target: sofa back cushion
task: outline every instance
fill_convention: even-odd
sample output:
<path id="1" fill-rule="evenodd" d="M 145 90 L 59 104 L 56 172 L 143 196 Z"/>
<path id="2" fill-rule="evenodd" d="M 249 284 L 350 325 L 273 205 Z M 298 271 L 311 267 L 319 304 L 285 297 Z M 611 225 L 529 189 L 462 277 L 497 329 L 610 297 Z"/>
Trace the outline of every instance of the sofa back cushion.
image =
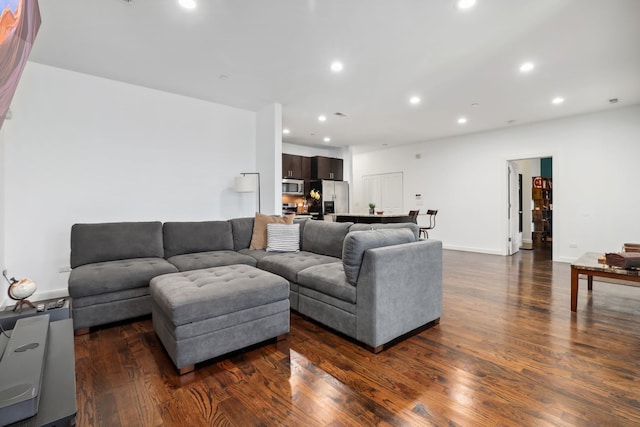
<path id="1" fill-rule="evenodd" d="M 74 224 L 71 229 L 71 247 L 70 266 L 74 268 L 86 264 L 134 258 L 164 257 L 162 231 L 162 222 L 130 222 L 83 224 Z"/>
<path id="2" fill-rule="evenodd" d="M 353 225 L 350 229 L 350 231 L 362 231 L 384 229 L 394 229 L 405 228 L 410 229 L 414 234 L 417 241 L 419 238 L 420 227 L 415 223 L 388 223 L 372 224 L 358 223 Z"/>
<path id="3" fill-rule="evenodd" d="M 177 255 L 192 253 L 222 250 L 234 250 L 234 245 L 231 224 L 227 221 L 207 221 L 203 222 L 168 222 L 164 224 L 163 229 L 164 251 L 165 258 L 169 258 Z"/>
<path id="4" fill-rule="evenodd" d="M 251 242 L 254 225 L 254 217 L 247 217 L 243 218 L 236 218 L 229 220 L 230 225 L 231 223 L 233 237 L 234 249 L 236 251 L 249 248 Z"/>
<path id="5" fill-rule="evenodd" d="M 310 220 L 304 224 L 302 243 L 302 250 L 310 252 L 340 258 L 342 258 L 343 243 L 344 239 L 353 223 L 349 222 L 341 223 L 314 220 Z"/>
<path id="6" fill-rule="evenodd" d="M 347 234 L 344 240 L 343 253 L 343 262 L 345 274 L 349 283 L 354 286 L 356 285 L 364 255 L 367 250 L 380 247 L 415 242 L 416 238 L 412 231 L 408 228 L 404 227 L 403 228 L 371 230 L 367 231 L 354 231 Z"/>
<path id="7" fill-rule="evenodd" d="M 304 228 L 307 222 L 311 221 L 311 219 L 305 218 L 298 218 L 294 217 L 294 219 L 293 223 L 295 224 L 299 224 L 299 228 L 300 238 L 299 244 L 300 248 L 302 248 L 303 242 Z"/>

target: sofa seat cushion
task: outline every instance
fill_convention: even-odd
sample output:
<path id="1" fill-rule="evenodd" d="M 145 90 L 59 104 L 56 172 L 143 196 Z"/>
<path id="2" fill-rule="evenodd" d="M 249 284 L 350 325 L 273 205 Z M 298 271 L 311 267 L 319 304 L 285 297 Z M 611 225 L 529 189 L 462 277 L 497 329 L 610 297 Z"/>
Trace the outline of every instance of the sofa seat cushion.
<path id="1" fill-rule="evenodd" d="M 250 256 L 253 258 L 258 262 L 263 258 L 267 256 L 269 256 L 276 255 L 272 252 L 268 252 L 264 249 L 257 250 L 247 249 L 242 249 L 238 251 L 241 254 Z"/>
<path id="2" fill-rule="evenodd" d="M 212 251 L 186 254 L 174 256 L 168 259 L 169 262 L 177 267 L 179 271 L 185 271 L 238 264 L 243 264 L 255 266 L 256 262 L 255 258 L 232 251 L 222 250 L 220 251 Z"/>
<path id="3" fill-rule="evenodd" d="M 177 272 L 178 268 L 161 258 L 137 258 L 133 259 L 102 262 L 82 265 L 73 269 L 70 274 L 68 283 L 69 295 L 74 298 L 101 294 L 148 286 L 151 279 L 156 276 L 169 273 Z"/>
<path id="4" fill-rule="evenodd" d="M 304 269 L 298 273 L 298 284 L 302 287 L 308 288 L 353 304 L 356 302 L 356 287 L 352 285 L 347 281 L 342 262 L 333 263 L 318 265 Z"/>
<path id="5" fill-rule="evenodd" d="M 283 278 L 247 265 L 231 265 L 169 274 L 156 277 L 150 281 L 150 290 L 154 303 L 175 326 L 182 325 L 232 313 L 282 300 L 288 300 L 289 294 L 289 284 Z"/>
<path id="6" fill-rule="evenodd" d="M 73 299 L 73 309 L 76 309 L 98 305 L 105 304 L 149 296 L 150 294 L 148 286 L 143 287 L 112 292 L 102 294 L 92 295 L 85 297 L 77 297 Z"/>
<path id="7" fill-rule="evenodd" d="M 337 258 L 304 251 L 293 253 L 276 253 L 265 257 L 258 261 L 258 268 L 265 270 L 283 277 L 290 281 L 298 283 L 298 273 L 307 268 L 317 265 L 338 262 L 341 260 Z"/>

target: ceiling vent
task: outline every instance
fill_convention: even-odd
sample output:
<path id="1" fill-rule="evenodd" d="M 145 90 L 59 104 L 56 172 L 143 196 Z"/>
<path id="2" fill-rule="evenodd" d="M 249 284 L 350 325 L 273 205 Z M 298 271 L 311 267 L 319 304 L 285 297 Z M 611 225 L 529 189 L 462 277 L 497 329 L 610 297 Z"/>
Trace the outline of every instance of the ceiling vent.
<path id="1" fill-rule="evenodd" d="M 334 114 L 335 116 L 344 117 L 348 117 L 347 114 L 340 112 L 335 112 Z"/>

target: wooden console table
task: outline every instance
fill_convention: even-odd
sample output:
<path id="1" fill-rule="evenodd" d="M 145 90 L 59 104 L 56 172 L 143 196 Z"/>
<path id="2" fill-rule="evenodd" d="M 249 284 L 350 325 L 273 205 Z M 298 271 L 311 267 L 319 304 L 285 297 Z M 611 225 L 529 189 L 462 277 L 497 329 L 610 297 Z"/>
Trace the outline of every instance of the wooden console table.
<path id="1" fill-rule="evenodd" d="M 578 285 L 579 275 L 583 274 L 587 276 L 588 291 L 592 291 L 593 287 L 593 276 L 629 281 L 623 285 L 640 287 L 640 270 L 627 270 L 619 268 L 614 268 L 607 265 L 598 263 L 598 259 L 603 254 L 590 252 L 585 254 L 577 260 L 571 266 L 571 311 L 576 312 L 577 308 Z"/>

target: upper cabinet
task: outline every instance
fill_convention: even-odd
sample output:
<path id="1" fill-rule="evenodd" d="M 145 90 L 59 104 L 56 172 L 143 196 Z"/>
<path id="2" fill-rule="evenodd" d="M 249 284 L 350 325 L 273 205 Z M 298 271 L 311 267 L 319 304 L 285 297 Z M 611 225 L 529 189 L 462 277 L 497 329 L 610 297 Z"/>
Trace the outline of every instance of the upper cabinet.
<path id="1" fill-rule="evenodd" d="M 288 178 L 305 179 L 305 173 L 303 166 L 304 162 L 304 157 L 302 156 L 287 154 L 282 153 L 282 178 Z"/>
<path id="2" fill-rule="evenodd" d="M 314 180 L 332 180 L 343 181 L 343 160 L 338 158 L 332 158 L 319 156 L 311 157 L 311 179 Z"/>
<path id="3" fill-rule="evenodd" d="M 333 158 L 320 156 L 310 157 L 282 153 L 282 178 L 302 179 L 306 181 L 313 180 L 334 180 L 339 181 L 343 180 L 343 160 L 338 158 Z"/>

